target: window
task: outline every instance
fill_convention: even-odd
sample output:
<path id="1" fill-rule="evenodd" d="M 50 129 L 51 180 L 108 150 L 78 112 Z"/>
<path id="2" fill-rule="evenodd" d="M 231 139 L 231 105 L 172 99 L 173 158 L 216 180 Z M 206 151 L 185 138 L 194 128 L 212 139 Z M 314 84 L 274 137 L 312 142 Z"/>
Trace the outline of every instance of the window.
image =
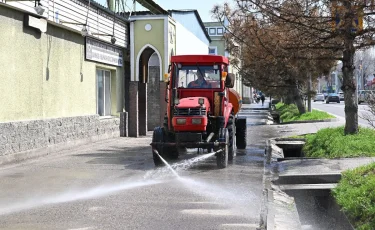
<path id="1" fill-rule="evenodd" d="M 217 34 L 219 35 L 223 35 L 223 28 L 217 28 Z"/>
<path id="2" fill-rule="evenodd" d="M 217 55 L 217 47 L 209 47 L 208 54 L 213 55 Z"/>
<path id="3" fill-rule="evenodd" d="M 220 88 L 220 80 L 221 72 L 218 68 L 215 71 L 214 66 L 197 66 L 193 65 L 195 66 L 184 66 L 180 69 L 178 71 L 178 75 L 176 79 L 176 83 L 175 83 L 178 88 Z"/>
<path id="4" fill-rule="evenodd" d="M 97 70 L 97 114 L 99 114 L 99 116 L 110 116 L 111 114 L 111 97 L 110 99 L 111 91 L 111 72 L 106 70 L 98 69 Z"/>
<path id="5" fill-rule="evenodd" d="M 216 35 L 216 28 L 209 28 L 209 35 Z"/>

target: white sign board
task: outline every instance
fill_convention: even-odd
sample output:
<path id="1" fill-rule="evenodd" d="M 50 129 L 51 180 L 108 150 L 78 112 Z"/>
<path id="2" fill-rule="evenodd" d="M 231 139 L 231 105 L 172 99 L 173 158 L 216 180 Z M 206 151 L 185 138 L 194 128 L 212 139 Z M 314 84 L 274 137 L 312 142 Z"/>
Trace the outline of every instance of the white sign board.
<path id="1" fill-rule="evenodd" d="M 28 15 L 27 14 L 25 20 L 26 25 L 40 30 L 40 31 L 44 33 L 47 32 L 47 20 L 43 19 L 41 19 Z"/>
<path id="2" fill-rule="evenodd" d="M 122 49 L 118 47 L 98 40 L 88 37 L 86 37 L 85 52 L 85 58 L 88 60 L 94 61 L 111 65 L 118 66 L 123 66 L 123 53 Z"/>

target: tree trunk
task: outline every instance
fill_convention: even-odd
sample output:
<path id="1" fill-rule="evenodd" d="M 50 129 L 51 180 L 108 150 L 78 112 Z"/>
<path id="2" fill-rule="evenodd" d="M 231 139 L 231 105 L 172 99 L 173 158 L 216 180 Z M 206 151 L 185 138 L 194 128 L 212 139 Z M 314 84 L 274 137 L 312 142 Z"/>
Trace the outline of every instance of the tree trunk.
<path id="1" fill-rule="evenodd" d="M 292 93 L 294 103 L 295 103 L 298 108 L 300 114 L 302 114 L 306 113 L 306 109 L 303 102 L 302 98 L 297 87 L 297 85 L 295 85 L 292 89 L 291 95 Z"/>
<path id="2" fill-rule="evenodd" d="M 354 78 L 354 69 L 355 71 L 354 62 L 354 53 L 355 55 L 354 41 L 352 38 L 346 37 L 344 42 L 345 48 L 343 54 L 343 64 L 342 68 L 343 76 L 343 84 L 342 89 L 344 93 L 345 107 L 345 117 L 346 121 L 345 128 L 345 134 L 354 134 L 358 133 L 358 107 L 356 99 L 356 84 Z"/>

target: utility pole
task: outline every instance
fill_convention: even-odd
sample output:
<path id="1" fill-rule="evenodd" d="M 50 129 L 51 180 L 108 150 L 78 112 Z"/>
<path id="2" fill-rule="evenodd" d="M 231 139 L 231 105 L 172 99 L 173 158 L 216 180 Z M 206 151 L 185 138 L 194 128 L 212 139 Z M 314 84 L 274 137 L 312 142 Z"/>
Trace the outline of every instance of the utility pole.
<path id="1" fill-rule="evenodd" d="M 309 78 L 308 87 L 308 112 L 312 112 L 311 96 L 312 86 L 311 74 L 309 70 L 308 74 Z"/>

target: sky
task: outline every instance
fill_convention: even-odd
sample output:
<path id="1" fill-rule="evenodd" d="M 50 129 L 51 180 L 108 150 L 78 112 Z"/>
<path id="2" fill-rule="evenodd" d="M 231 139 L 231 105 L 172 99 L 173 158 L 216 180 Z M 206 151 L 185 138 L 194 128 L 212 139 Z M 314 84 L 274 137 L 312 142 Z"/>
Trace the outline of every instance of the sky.
<path id="1" fill-rule="evenodd" d="M 212 16 L 210 12 L 215 4 L 219 4 L 221 5 L 229 1 L 221 0 L 153 0 L 159 5 L 166 10 L 175 9 L 173 10 L 190 9 L 197 9 L 202 20 L 204 22 L 217 21 L 212 18 Z M 147 10 L 138 4 L 137 3 L 136 10 L 138 11 Z M 106 6 L 106 0 L 96 0 L 96 1 L 105 6 Z M 124 0 L 127 4 L 131 4 L 132 0 Z"/>

